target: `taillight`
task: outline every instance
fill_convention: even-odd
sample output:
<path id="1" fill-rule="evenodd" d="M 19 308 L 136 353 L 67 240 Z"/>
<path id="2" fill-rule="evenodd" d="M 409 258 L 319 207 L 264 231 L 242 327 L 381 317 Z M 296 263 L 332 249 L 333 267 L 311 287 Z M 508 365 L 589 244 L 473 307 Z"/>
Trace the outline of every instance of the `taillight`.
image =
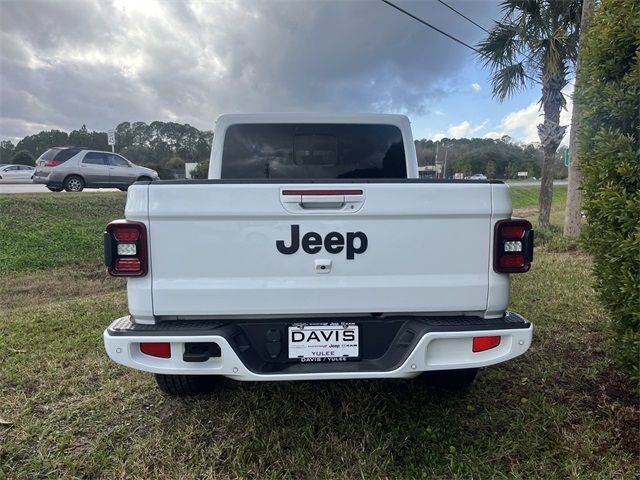
<path id="1" fill-rule="evenodd" d="M 494 248 L 493 269 L 498 273 L 523 273 L 529 271 L 533 256 L 533 252 L 534 234 L 531 223 L 525 220 L 515 219 L 498 221 L 495 226 L 494 237 Z"/>
<path id="2" fill-rule="evenodd" d="M 65 162 L 61 160 L 45 160 L 44 165 L 46 167 L 55 167 L 60 165 Z"/>
<path id="3" fill-rule="evenodd" d="M 147 272 L 146 228 L 144 224 L 139 222 L 123 220 L 117 220 L 108 224 L 104 233 L 104 247 L 105 263 L 108 268 L 109 273 L 113 276 L 144 276 Z"/>

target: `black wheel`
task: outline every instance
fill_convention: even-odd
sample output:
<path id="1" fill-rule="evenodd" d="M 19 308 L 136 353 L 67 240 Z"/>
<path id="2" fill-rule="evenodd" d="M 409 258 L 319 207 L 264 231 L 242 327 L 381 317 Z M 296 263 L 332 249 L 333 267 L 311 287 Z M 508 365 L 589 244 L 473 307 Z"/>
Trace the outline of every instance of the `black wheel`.
<path id="1" fill-rule="evenodd" d="M 152 179 L 150 177 L 146 176 L 142 176 L 138 178 L 137 181 L 152 181 Z"/>
<path id="2" fill-rule="evenodd" d="M 214 390 L 219 378 L 215 376 L 201 375 L 175 375 L 155 374 L 155 378 L 159 387 L 163 392 L 173 396 L 190 396 L 209 393 Z"/>
<path id="3" fill-rule="evenodd" d="M 468 389 L 474 381 L 478 372 L 478 368 L 472 368 L 470 369 L 444 370 L 440 371 L 430 371 L 422 373 L 422 378 L 428 385 L 455 391 L 462 391 Z"/>
<path id="4" fill-rule="evenodd" d="M 47 186 L 48 189 L 52 192 L 60 192 L 64 189 L 57 187 L 49 187 Z"/>
<path id="5" fill-rule="evenodd" d="M 118 187 L 119 190 L 125 192 L 128 190 L 128 187 Z"/>
<path id="6" fill-rule="evenodd" d="M 80 192 L 84 189 L 85 185 L 84 181 L 80 176 L 73 175 L 66 178 L 64 182 L 64 189 L 68 192 Z"/>

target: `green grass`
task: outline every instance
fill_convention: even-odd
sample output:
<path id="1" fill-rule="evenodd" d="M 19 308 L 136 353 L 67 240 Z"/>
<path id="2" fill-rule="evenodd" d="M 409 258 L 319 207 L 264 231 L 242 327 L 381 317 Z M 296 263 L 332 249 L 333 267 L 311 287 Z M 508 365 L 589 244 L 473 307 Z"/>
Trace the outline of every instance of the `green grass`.
<path id="1" fill-rule="evenodd" d="M 0 478 L 330 478 L 637 478 L 640 474 L 638 443 L 640 414 L 637 396 L 608 358 L 608 320 L 591 287 L 590 258 L 578 252 L 556 252 L 538 249 L 532 271 L 514 278 L 511 307 L 532 319 L 536 327 L 533 348 L 521 358 L 483 370 L 467 394 L 453 394 L 426 387 L 418 381 L 365 381 L 246 384 L 229 381 L 214 395 L 185 400 L 169 398 L 159 393 L 150 374 L 129 370 L 110 361 L 103 350 L 101 332 L 115 318 L 128 312 L 122 282 L 107 277 L 96 261 L 74 269 L 61 265 L 51 268 L 21 260 L 22 271 L 0 276 L 0 417 L 12 425 L 0 425 Z M 98 238 L 114 207 L 112 199 L 92 200 L 91 218 L 76 213 L 89 195 L 70 197 L 43 195 L 29 201 L 34 215 L 47 225 L 62 210 L 51 203 L 60 202 L 74 219 L 76 232 L 97 231 Z M 89 259 L 92 247 L 100 261 L 100 240 L 82 254 Z M 17 222 L 15 208 L 2 225 Z M 29 297 L 28 286 L 48 294 Z M 71 239 L 57 248 L 72 248 Z"/>
<path id="2" fill-rule="evenodd" d="M 520 478 L 632 478 L 640 473 L 633 449 L 637 435 L 638 405 L 605 355 L 607 318 L 593 298 L 588 259 L 582 255 L 541 253 L 529 275 L 516 278 L 512 306 L 536 322 L 535 340 L 530 352 L 519 359 L 484 370 L 468 394 L 454 395 L 426 387 L 418 381 L 380 381 L 242 384 L 229 381 L 222 390 L 211 396 L 186 400 L 165 397 L 156 389 L 151 375 L 126 369 L 108 360 L 102 349 L 101 331 L 112 319 L 127 312 L 125 294 L 120 291 L 94 296 L 88 293 L 78 298 L 13 308 L 0 314 L 1 337 L 0 416 L 14 424 L 0 429 L 0 463 L 7 477 L 28 479 L 43 476 L 58 478 L 199 478 L 203 477 L 316 478 L 340 477 L 443 478 L 515 477 Z"/>
<path id="3" fill-rule="evenodd" d="M 510 188 L 511 192 L 512 204 L 514 209 L 538 209 L 538 200 L 540 188 L 537 186 L 523 186 L 511 185 Z M 566 185 L 554 186 L 552 201 L 553 204 L 560 204 L 564 205 L 566 203 L 567 187 Z"/>
<path id="4" fill-rule="evenodd" d="M 61 193 L 56 195 L 48 194 L 28 194 L 0 195 L 0 275 L 22 271 L 32 271 L 64 266 L 82 265 L 88 262 L 94 263 L 102 258 L 102 233 L 106 224 L 111 221 L 124 216 L 126 193 L 98 193 L 94 194 L 80 193 Z"/>

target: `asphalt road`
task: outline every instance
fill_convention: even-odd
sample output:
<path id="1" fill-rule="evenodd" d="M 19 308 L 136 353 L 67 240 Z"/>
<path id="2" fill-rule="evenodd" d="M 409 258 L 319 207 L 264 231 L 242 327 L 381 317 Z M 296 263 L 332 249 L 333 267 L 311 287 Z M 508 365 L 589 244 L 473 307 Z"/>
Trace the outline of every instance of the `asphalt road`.
<path id="1" fill-rule="evenodd" d="M 48 190 L 45 185 L 29 183 L 25 182 L 26 183 L 0 183 L 0 194 L 25 193 L 55 193 Z M 82 192 L 115 192 L 120 191 L 117 189 L 86 189 Z M 63 194 L 66 192 L 61 192 L 57 194 Z"/>

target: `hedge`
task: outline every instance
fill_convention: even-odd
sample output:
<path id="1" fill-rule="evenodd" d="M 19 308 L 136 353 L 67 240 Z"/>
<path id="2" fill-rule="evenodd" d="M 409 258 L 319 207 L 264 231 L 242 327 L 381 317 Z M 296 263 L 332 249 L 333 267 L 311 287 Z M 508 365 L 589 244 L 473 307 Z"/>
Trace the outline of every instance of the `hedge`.
<path id="1" fill-rule="evenodd" d="M 640 379 L 640 104 L 640 3 L 636 0 L 603 0 L 595 12 L 593 22 L 584 42 L 581 59 L 582 65 L 574 100 L 578 108 L 580 130 L 578 138 L 583 178 L 583 195 L 588 224 L 585 229 L 584 245 L 594 258 L 594 272 L 599 294 L 611 313 L 614 335 L 614 354 L 635 381 Z"/>

